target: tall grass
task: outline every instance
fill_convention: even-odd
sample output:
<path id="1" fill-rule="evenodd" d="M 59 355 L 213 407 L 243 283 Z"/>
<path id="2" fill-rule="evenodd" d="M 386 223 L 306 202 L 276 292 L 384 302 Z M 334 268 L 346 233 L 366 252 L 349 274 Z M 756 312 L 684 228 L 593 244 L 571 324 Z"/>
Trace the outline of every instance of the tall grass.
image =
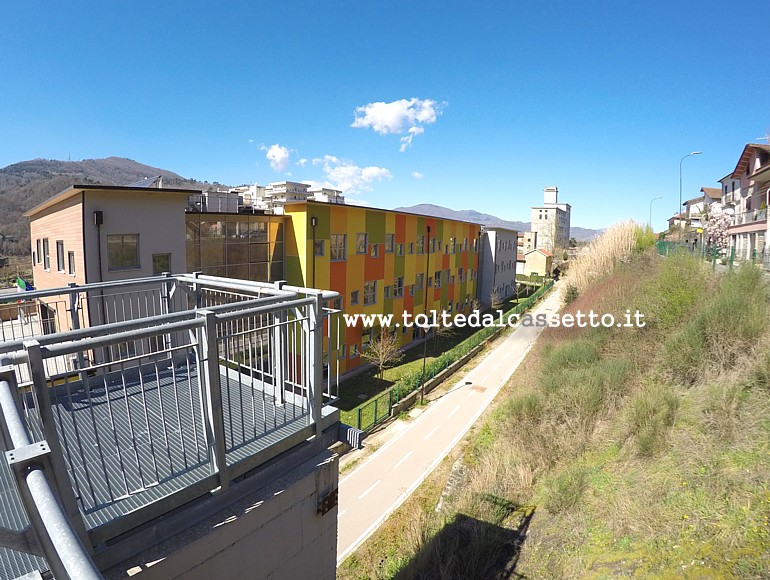
<path id="1" fill-rule="evenodd" d="M 570 265 L 566 292 L 572 294 L 581 293 L 599 278 L 610 273 L 618 263 L 629 258 L 636 246 L 637 239 L 642 231 L 639 225 L 632 221 L 626 221 L 614 225 L 587 246 Z M 575 290 L 569 290 L 570 286 Z"/>

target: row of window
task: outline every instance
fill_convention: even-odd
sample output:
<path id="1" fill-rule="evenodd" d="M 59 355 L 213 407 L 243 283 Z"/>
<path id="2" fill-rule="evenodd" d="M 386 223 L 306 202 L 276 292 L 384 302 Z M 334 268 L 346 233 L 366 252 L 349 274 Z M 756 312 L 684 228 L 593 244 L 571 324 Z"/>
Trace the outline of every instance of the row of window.
<path id="1" fill-rule="evenodd" d="M 57 271 L 61 273 L 66 273 L 75 276 L 75 254 L 72 250 L 65 253 L 64 241 L 58 239 L 55 243 L 56 249 Z M 36 251 L 33 256 L 33 263 L 43 266 L 46 271 L 51 271 L 50 252 L 50 244 L 48 238 L 36 239 Z"/>
<path id="2" fill-rule="evenodd" d="M 350 344 L 350 352 L 347 353 L 345 343 L 339 345 L 337 356 L 340 359 L 345 359 L 347 354 L 351 360 L 359 357 L 362 350 L 366 350 L 370 345 L 374 337 L 374 328 L 368 328 L 363 331 L 361 337 L 361 349 L 357 343 Z M 457 302 L 449 301 L 446 311 L 450 313 L 457 312 L 465 312 L 466 308 L 470 310 L 470 296 L 466 296 L 464 302 Z M 417 325 L 411 327 L 412 336 L 412 340 L 419 339 L 423 330 Z M 409 332 L 410 328 L 402 324 L 401 329 L 402 334 Z"/>
<path id="3" fill-rule="evenodd" d="M 118 234 L 114 235 L 107 235 L 108 265 L 108 270 L 136 269 L 140 268 L 139 245 L 139 234 Z M 75 276 L 75 251 L 65 251 L 64 240 L 56 240 L 56 249 L 57 271 Z M 36 239 L 36 251 L 32 262 L 42 266 L 47 271 L 51 271 L 49 238 Z M 159 274 L 170 270 L 170 253 L 152 254 L 153 274 Z"/>
<path id="4" fill-rule="evenodd" d="M 394 253 L 398 256 L 403 256 L 406 248 L 408 254 L 424 254 L 425 244 L 425 235 L 418 236 L 417 241 L 406 244 L 402 243 L 395 243 L 395 234 L 385 234 L 384 253 Z M 347 254 L 347 234 L 331 234 L 329 242 L 330 248 L 329 256 L 332 261 L 339 261 L 346 260 Z M 367 233 L 356 233 L 355 246 L 357 254 L 369 254 L 373 257 L 380 257 L 380 244 L 375 243 L 369 244 Z M 469 251 L 469 243 L 466 237 L 461 244 L 454 238 L 450 238 L 450 242 L 444 245 L 444 253 L 451 254 Z M 325 240 L 316 240 L 314 244 L 314 256 L 325 256 Z M 442 246 L 442 241 L 435 238 L 430 238 L 430 253 L 441 252 Z M 473 241 L 473 251 L 477 251 L 477 240 Z"/>
<path id="5" fill-rule="evenodd" d="M 404 276 L 397 277 L 392 285 L 384 285 L 383 290 L 383 299 L 400 298 L 404 296 L 405 289 L 409 297 L 424 289 L 425 277 L 424 272 L 416 275 L 414 285 L 404 286 Z M 456 276 L 451 274 L 449 269 L 436 271 L 433 276 L 428 278 L 428 287 L 440 288 L 444 284 L 453 284 L 475 279 L 476 273 L 472 268 L 464 272 L 463 268 L 459 268 Z M 363 303 L 365 307 L 376 303 L 378 281 L 364 281 L 363 296 Z M 359 290 L 352 290 L 350 296 L 350 305 L 358 305 L 361 297 Z M 342 309 L 341 299 L 339 303 L 332 307 Z"/>

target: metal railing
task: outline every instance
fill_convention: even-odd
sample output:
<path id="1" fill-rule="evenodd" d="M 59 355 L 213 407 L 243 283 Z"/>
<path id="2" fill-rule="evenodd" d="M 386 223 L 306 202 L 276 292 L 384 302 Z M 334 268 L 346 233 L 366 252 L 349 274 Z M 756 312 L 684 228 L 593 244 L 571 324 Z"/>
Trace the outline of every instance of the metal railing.
<path id="1" fill-rule="evenodd" d="M 734 226 L 754 223 L 761 222 L 765 222 L 767 219 L 767 212 L 766 208 L 760 208 L 762 209 L 750 210 L 736 214 L 732 216 L 730 225 Z"/>
<path id="2" fill-rule="evenodd" d="M 0 344 L 3 374 L 15 405 L 3 402 L 3 424 L 14 424 L 14 412 L 29 436 L 29 444 L 5 437 L 6 450 L 34 443 L 46 445 L 48 465 L 72 530 L 91 554 L 107 542 L 198 497 L 227 488 L 232 481 L 338 422 L 339 413 L 328 405 L 335 400 L 338 386 L 335 370 L 323 368 L 325 342 L 329 360 L 336 360 L 334 335 L 340 332 L 335 312 L 324 307 L 336 293 L 202 276 L 182 275 L 144 279 L 123 284 L 92 285 L 24 294 L 24 305 L 35 314 L 47 307 L 49 318 L 56 320 L 55 333 L 38 326 L 35 336 L 16 334 Z M 65 557 L 57 547 L 42 543 L 48 563 Z M 47 533 L 33 517 L 29 517 L 39 537 Z M 25 484 L 17 476 L 19 490 Z"/>

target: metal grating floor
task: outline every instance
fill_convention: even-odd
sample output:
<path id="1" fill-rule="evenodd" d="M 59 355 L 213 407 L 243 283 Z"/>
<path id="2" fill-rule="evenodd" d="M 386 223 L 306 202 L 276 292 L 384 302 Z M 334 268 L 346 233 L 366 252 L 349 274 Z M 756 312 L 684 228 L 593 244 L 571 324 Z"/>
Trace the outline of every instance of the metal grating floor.
<path id="1" fill-rule="evenodd" d="M 90 392 L 78 380 L 56 388 L 53 409 L 65 456 L 87 529 L 94 529 L 206 478 L 211 472 L 203 425 L 196 368 L 194 364 L 165 368 L 150 363 L 139 369 L 118 372 L 90 381 Z M 222 368 L 221 380 L 223 413 L 228 465 L 232 465 L 300 431 L 309 424 L 307 407 L 286 403 L 276 406 L 251 377 Z M 19 530 L 28 524 L 8 465 L 3 461 L 0 467 L 0 527 Z M 0 578 L 12 578 L 46 566 L 43 559 L 0 548 Z"/>

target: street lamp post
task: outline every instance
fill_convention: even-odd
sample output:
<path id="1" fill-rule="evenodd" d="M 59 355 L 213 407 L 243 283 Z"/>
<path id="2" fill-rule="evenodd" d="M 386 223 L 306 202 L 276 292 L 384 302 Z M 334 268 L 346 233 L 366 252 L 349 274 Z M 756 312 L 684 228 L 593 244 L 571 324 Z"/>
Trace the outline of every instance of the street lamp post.
<path id="1" fill-rule="evenodd" d="M 652 219 L 652 205 L 654 201 L 661 199 L 663 199 L 663 196 L 659 196 L 650 200 L 649 213 L 649 219 L 648 224 L 652 229 L 652 223 L 651 225 Z"/>
<path id="2" fill-rule="evenodd" d="M 682 235 L 683 229 L 681 216 L 682 206 L 682 166 L 684 159 L 690 156 L 699 155 L 703 153 L 700 151 L 696 151 L 688 154 L 682 157 L 680 161 L 679 168 L 679 205 L 677 210 L 677 214 L 679 219 L 680 231 L 680 237 L 679 241 L 681 242 Z"/>

